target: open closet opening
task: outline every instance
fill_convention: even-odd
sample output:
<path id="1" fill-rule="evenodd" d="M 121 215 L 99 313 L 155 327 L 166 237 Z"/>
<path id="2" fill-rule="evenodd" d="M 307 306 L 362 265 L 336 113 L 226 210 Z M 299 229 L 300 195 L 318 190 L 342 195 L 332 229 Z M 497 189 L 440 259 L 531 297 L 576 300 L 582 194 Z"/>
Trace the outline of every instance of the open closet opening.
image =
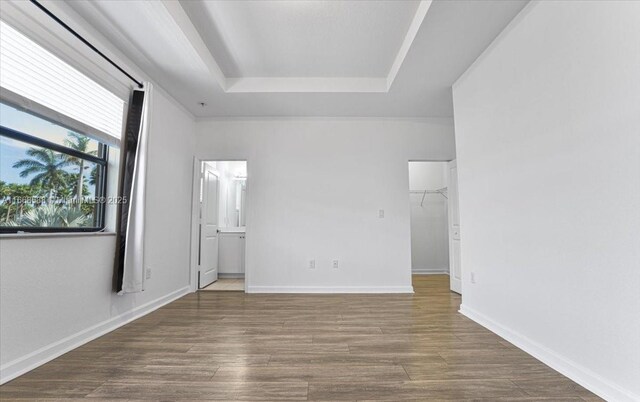
<path id="1" fill-rule="evenodd" d="M 427 162 L 411 161 L 409 165 L 411 237 L 412 274 L 449 274 L 448 219 L 447 162 Z"/>
<path id="2" fill-rule="evenodd" d="M 450 275 L 442 279 L 450 282 L 450 290 L 461 294 L 460 239 L 460 232 L 458 208 L 457 177 L 457 166 L 455 160 L 448 162 L 410 161 L 408 165 L 409 175 L 409 187 L 411 239 L 412 275 Z"/>
<path id="3" fill-rule="evenodd" d="M 244 291 L 245 285 L 246 192 L 247 170 L 247 161 L 202 161 L 200 173 L 200 197 L 198 267 L 198 289 L 209 291 Z"/>

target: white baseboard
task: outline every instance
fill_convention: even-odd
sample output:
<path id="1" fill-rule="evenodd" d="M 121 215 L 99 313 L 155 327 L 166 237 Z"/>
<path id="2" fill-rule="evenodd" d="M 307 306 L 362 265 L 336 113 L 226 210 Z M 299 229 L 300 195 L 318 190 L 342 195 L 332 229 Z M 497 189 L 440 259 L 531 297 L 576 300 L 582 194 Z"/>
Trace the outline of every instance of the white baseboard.
<path id="1" fill-rule="evenodd" d="M 247 293 L 322 293 L 326 294 L 339 293 L 347 293 L 356 294 L 361 293 L 374 294 L 397 293 L 414 293 L 412 286 L 373 287 L 320 287 L 298 286 L 248 286 Z"/>
<path id="2" fill-rule="evenodd" d="M 448 268 L 412 268 L 412 274 L 417 275 L 432 275 L 449 274 L 449 272 Z"/>
<path id="3" fill-rule="evenodd" d="M 493 332 L 514 345 L 585 388 L 608 401 L 640 401 L 640 396 L 628 390 L 624 389 L 586 368 L 532 340 L 523 335 L 512 330 L 494 321 L 488 317 L 468 307 L 461 305 L 459 312 L 465 316 Z"/>
<path id="4" fill-rule="evenodd" d="M 243 273 L 223 273 L 219 272 L 218 277 L 221 279 L 243 279 L 245 278 L 245 274 Z"/>
<path id="5" fill-rule="evenodd" d="M 104 321 L 86 329 L 43 347 L 33 352 L 5 364 L 0 367 L 0 385 L 5 383 L 38 367 L 68 352 L 93 340 L 126 324 L 151 312 L 191 292 L 190 287 L 186 286 L 167 295 L 139 306 L 127 312 Z"/>

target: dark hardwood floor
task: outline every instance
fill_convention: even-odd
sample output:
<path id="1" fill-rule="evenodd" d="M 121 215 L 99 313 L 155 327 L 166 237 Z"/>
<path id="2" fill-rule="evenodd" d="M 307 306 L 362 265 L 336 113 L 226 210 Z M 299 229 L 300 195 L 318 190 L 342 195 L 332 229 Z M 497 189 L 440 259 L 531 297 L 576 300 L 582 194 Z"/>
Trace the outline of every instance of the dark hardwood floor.
<path id="1" fill-rule="evenodd" d="M 1 400 L 33 399 L 227 400 L 439 400 L 572 401 L 599 400 L 596 396 L 458 313 L 460 297 L 448 290 L 448 276 L 415 276 L 415 295 L 285 295 L 245 294 L 241 292 L 200 292 L 188 295 L 155 312 L 106 335 L 0 387 Z"/>

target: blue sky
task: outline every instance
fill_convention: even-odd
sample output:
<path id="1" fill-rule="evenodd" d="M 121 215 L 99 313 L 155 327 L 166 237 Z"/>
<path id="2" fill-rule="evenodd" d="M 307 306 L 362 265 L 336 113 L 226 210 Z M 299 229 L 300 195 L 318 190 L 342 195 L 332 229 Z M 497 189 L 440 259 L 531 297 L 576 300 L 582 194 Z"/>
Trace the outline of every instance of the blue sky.
<path id="1" fill-rule="evenodd" d="M 69 130 L 6 105 L 0 103 L 0 125 L 29 134 L 31 134 L 55 143 L 62 144 L 67 135 Z M 27 184 L 31 179 L 30 177 L 22 178 L 19 176 L 20 170 L 12 167 L 18 160 L 27 158 L 26 152 L 31 146 L 31 145 L 5 137 L 0 136 L 0 180 L 9 183 Z M 78 172 L 76 167 L 71 166 L 65 170 L 72 172 Z M 92 140 L 91 143 L 91 149 L 97 149 L 97 142 Z M 85 176 L 88 180 L 90 169 L 85 170 Z M 89 190 L 93 193 L 93 188 L 90 186 Z M 89 164 L 92 168 L 94 164 Z"/>
<path id="2" fill-rule="evenodd" d="M 26 178 L 19 178 L 19 169 L 13 169 L 12 166 L 15 162 L 25 157 L 25 148 L 20 145 L 15 145 L 18 143 L 11 139 L 4 137 L 0 137 L 0 180 L 9 183 L 26 183 L 30 180 Z"/>

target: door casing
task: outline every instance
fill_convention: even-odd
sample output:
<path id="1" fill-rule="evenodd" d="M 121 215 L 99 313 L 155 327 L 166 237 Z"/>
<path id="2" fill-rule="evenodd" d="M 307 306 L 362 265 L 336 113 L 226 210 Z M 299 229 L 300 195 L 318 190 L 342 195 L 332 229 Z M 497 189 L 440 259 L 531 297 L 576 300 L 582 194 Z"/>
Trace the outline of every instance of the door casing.
<path id="1" fill-rule="evenodd" d="M 251 180 L 250 171 L 251 165 L 247 159 L 229 158 L 219 157 L 221 158 L 209 158 L 196 156 L 193 160 L 193 169 L 191 219 L 191 237 L 190 264 L 189 287 L 191 292 L 195 292 L 198 290 L 199 254 L 200 198 L 200 188 L 201 170 L 202 162 L 229 161 L 241 161 L 246 162 L 247 166 L 246 197 L 245 202 L 248 213 L 251 204 L 250 185 Z M 245 279 L 244 284 L 246 293 L 248 289 L 250 274 L 250 269 L 247 263 L 247 251 L 251 245 L 245 243 Z M 246 223 L 246 234 L 249 234 L 250 228 L 250 214 L 247 214 Z"/>
<path id="2" fill-rule="evenodd" d="M 458 192 L 458 184 L 457 165 L 456 160 L 449 161 L 448 170 L 448 212 L 449 242 L 449 262 L 450 284 L 450 289 L 457 293 L 462 294 L 462 272 L 460 248 L 461 245 L 460 236 L 459 197 Z"/>

